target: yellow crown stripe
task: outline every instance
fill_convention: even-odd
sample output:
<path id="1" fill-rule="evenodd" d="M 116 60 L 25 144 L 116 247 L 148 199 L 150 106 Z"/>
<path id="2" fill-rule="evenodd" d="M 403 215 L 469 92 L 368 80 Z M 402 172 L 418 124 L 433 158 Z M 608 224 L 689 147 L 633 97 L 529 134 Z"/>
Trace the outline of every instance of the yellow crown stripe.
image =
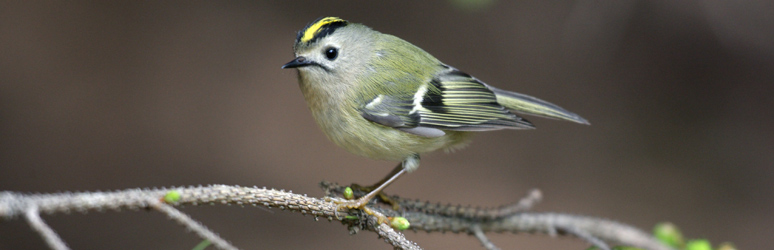
<path id="1" fill-rule="evenodd" d="M 300 38 L 301 42 L 307 42 L 314 38 L 315 34 L 319 32 L 322 27 L 328 24 L 338 22 L 346 22 L 346 21 L 337 17 L 326 17 L 309 26 L 304 32 L 303 36 Z"/>

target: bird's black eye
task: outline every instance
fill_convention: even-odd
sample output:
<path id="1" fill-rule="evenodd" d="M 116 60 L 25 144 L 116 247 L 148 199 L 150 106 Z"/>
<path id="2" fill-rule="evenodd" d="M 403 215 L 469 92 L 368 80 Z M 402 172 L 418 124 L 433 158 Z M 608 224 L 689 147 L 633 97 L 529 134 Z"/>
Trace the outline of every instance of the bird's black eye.
<path id="1" fill-rule="evenodd" d="M 336 58 L 338 54 L 338 50 L 336 48 L 330 47 L 326 49 L 325 52 L 324 52 L 327 59 L 332 61 Z"/>

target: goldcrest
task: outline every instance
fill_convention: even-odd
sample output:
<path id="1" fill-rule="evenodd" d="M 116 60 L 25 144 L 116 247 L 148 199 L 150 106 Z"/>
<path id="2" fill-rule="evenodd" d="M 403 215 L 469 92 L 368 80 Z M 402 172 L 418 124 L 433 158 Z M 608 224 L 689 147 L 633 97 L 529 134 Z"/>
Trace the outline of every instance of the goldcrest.
<path id="1" fill-rule="evenodd" d="M 395 36 L 381 33 L 361 24 L 351 23 L 336 17 L 324 17 L 313 22 L 298 32 L 293 49 L 296 57 L 281 68 L 297 68 L 300 88 L 316 122 L 330 140 L 352 153 L 374 159 L 401 161 L 395 170 L 370 193 L 357 201 L 343 204 L 346 208 L 363 208 L 369 200 L 403 173 L 416 170 L 419 165 L 420 154 L 441 149 L 454 149 L 465 145 L 473 132 L 506 129 L 534 129 L 533 124 L 513 112 L 588 124 L 583 118 L 558 106 L 531 96 L 502 90 L 489 85 L 472 76 L 442 62 L 420 48 Z"/>

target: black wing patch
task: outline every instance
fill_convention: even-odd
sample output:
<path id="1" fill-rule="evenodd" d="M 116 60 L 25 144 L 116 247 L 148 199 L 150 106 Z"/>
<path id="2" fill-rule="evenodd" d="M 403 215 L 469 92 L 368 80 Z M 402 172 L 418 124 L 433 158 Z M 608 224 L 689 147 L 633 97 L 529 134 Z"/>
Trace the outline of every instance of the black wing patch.
<path id="1" fill-rule="evenodd" d="M 445 134 L 442 130 L 463 131 L 480 131 L 504 129 L 529 129 L 534 127 L 530 122 L 512 113 L 499 104 L 494 93 L 484 84 L 468 74 L 449 67 L 447 71 L 436 76 L 428 83 L 421 86 L 413 96 L 403 96 L 395 97 L 380 95 L 373 99 L 361 109 L 361 116 L 372 122 L 422 136 L 429 137 L 437 137 Z"/>
<path id="2" fill-rule="evenodd" d="M 476 79 L 463 72 L 450 68 L 450 70 L 437 76 L 431 80 L 423 97 L 419 111 L 421 119 L 419 125 L 447 130 L 468 131 L 479 131 L 503 129 L 520 129 L 535 128 L 530 122 L 512 113 L 497 103 L 496 95 L 485 85 Z"/>
<path id="3" fill-rule="evenodd" d="M 361 116 L 367 120 L 381 125 L 398 129 L 405 132 L 425 137 L 437 137 L 445 135 L 443 131 L 438 129 L 419 126 L 421 118 L 419 112 L 410 112 L 413 108 L 413 102 L 407 98 L 401 99 L 380 95 L 373 99 L 361 109 Z"/>

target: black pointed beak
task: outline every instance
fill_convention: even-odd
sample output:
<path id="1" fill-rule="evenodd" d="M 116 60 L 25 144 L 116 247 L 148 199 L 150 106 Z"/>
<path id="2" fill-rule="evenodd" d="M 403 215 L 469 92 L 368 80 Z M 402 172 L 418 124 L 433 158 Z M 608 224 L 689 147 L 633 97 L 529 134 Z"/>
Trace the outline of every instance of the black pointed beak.
<path id="1" fill-rule="evenodd" d="M 301 67 L 308 66 L 313 64 L 314 63 L 304 57 L 300 56 L 287 63 L 282 66 L 282 69 L 292 68 L 296 68 Z"/>

